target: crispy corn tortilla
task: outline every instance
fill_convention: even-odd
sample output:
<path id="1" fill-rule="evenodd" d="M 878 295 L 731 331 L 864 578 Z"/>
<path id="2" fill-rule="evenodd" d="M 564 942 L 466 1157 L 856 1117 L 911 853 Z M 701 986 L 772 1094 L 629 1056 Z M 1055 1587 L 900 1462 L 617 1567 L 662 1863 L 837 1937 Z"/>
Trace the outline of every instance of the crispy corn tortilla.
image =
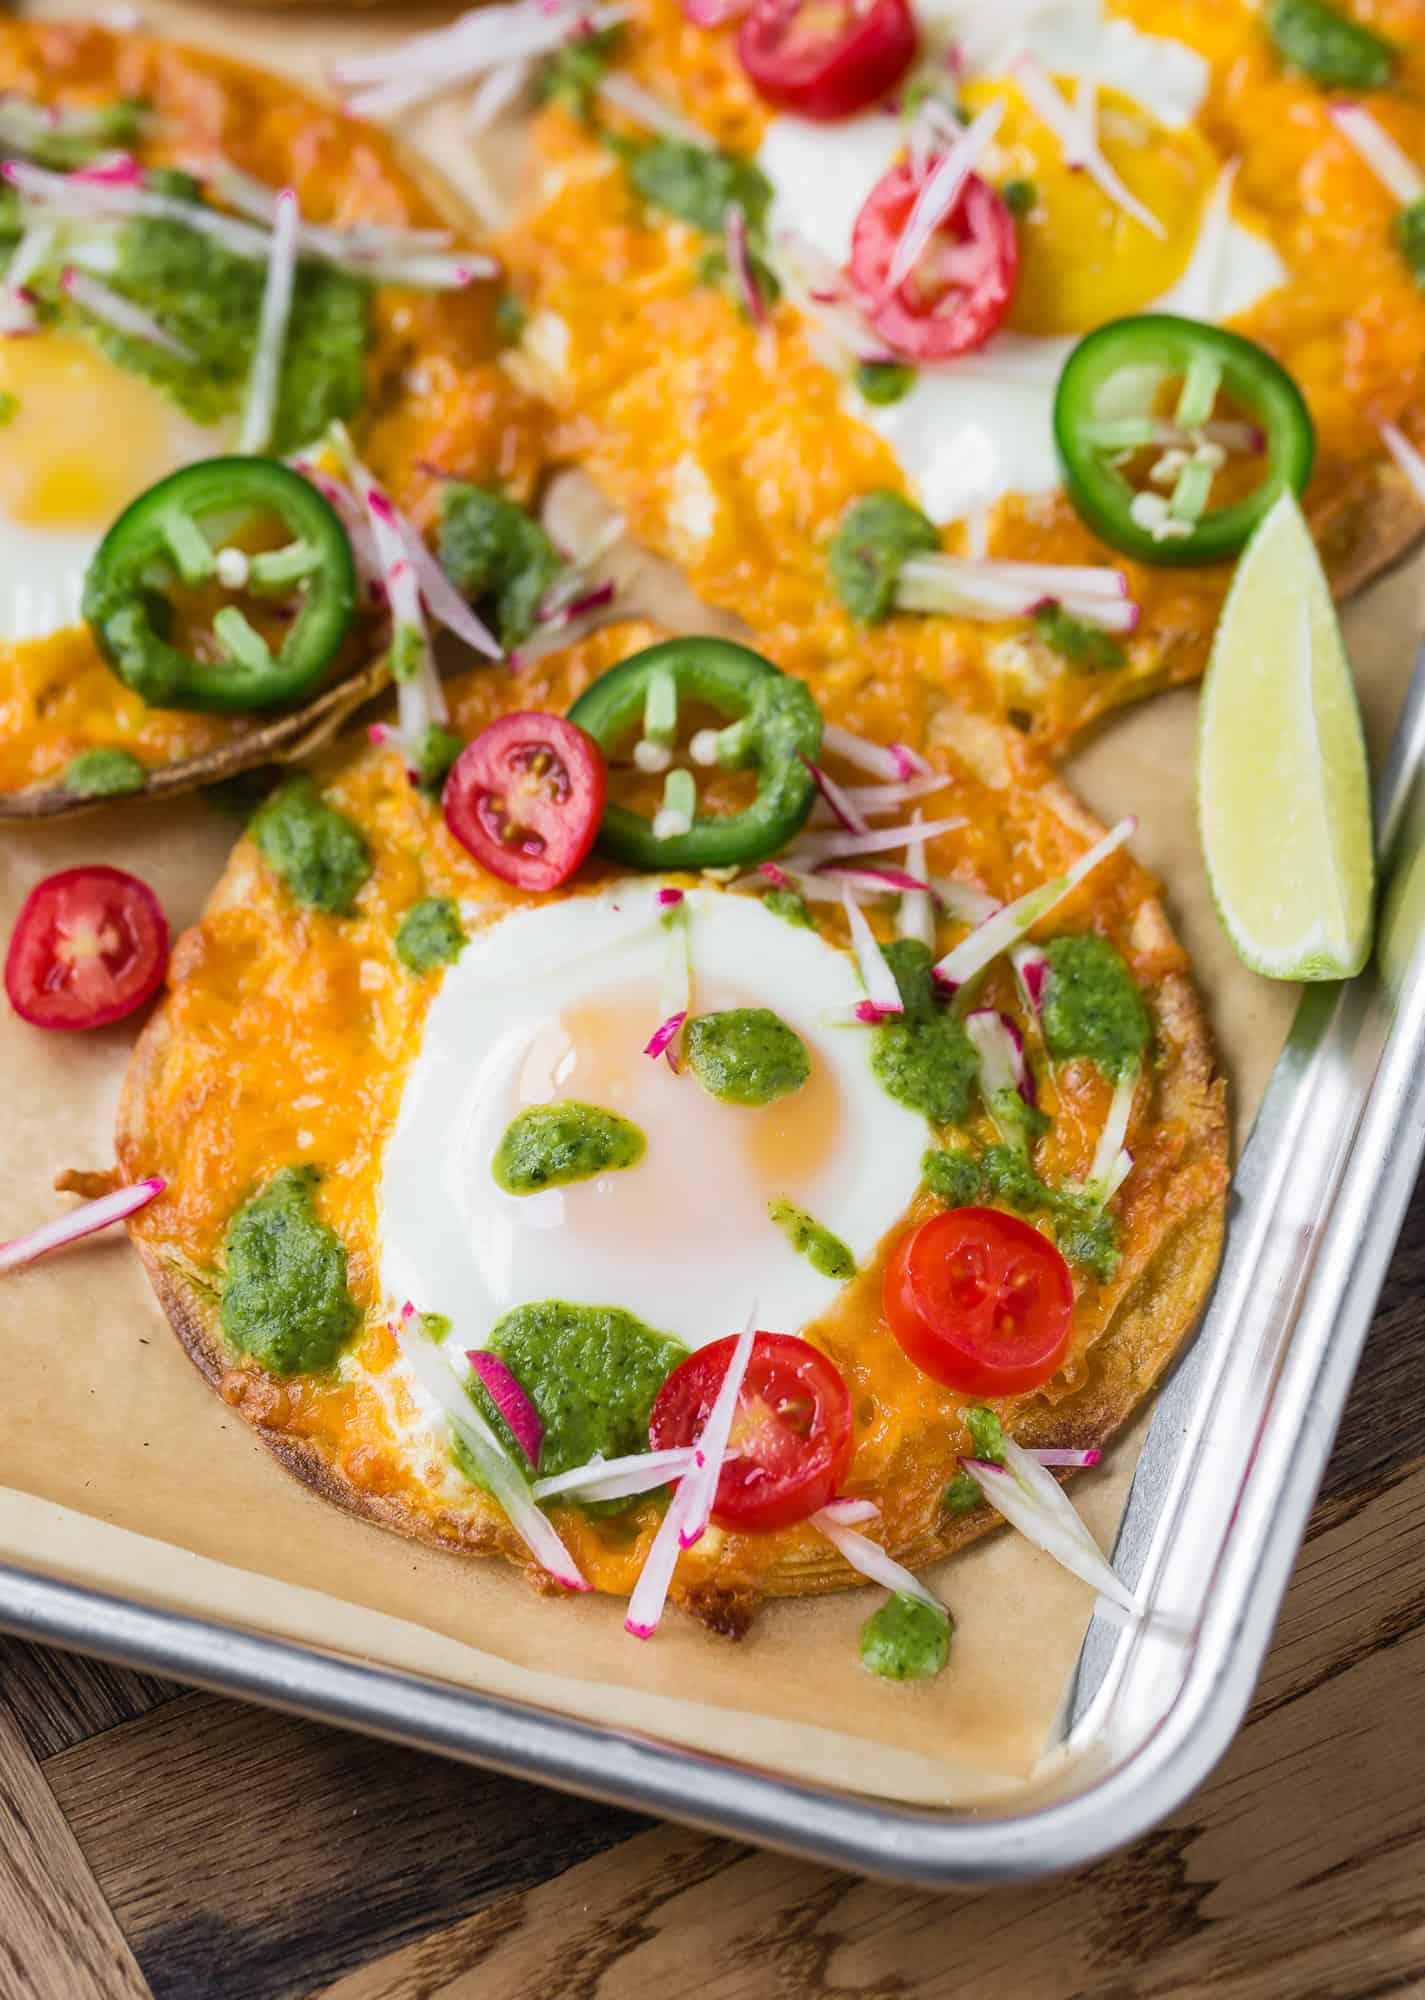
<path id="1" fill-rule="evenodd" d="M 422 895 L 481 896 L 492 918 L 529 900 L 484 878 L 388 754 L 367 748 L 330 754 L 318 767 L 325 796 L 364 828 L 376 870 L 348 921 L 300 911 L 247 838 L 239 843 L 202 922 L 175 946 L 168 996 L 140 1038 L 123 1095 L 116 1143 L 122 1174 L 164 1172 L 171 1188 L 130 1229 L 173 1327 L 200 1371 L 294 1473 L 327 1498 L 374 1522 L 446 1548 L 503 1555 L 547 1585 L 501 1514 L 450 1472 L 443 1444 L 397 1445 L 407 1411 L 378 1282 L 381 1156 L 420 1037 L 429 984 L 408 979 L 389 946 L 398 913 Z M 1090 1447 L 1113 1435 L 1141 1401 L 1192 1327 L 1219 1257 L 1228 1171 L 1224 1089 L 1190 977 L 1149 878 L 1128 860 L 1115 860 L 1064 908 L 1065 927 L 1102 926 L 1123 949 L 1151 1007 L 1157 1050 L 1130 1134 L 1136 1168 L 1116 1202 L 1124 1259 L 1112 1284 L 1080 1283 L 1074 1342 L 1064 1370 L 1042 1393 L 1000 1406 L 1011 1432 L 1023 1441 Z M 218 1326 L 216 1284 L 224 1232 L 234 1210 L 274 1172 L 300 1158 L 331 1169 L 319 1190 L 320 1212 L 345 1243 L 363 1327 L 337 1381 L 277 1381 L 229 1348 Z M 855 1407 L 875 1406 L 875 1445 L 860 1439 L 849 1490 L 878 1500 L 890 1551 L 917 1566 L 965 1545 L 995 1523 L 988 1509 L 949 1518 L 939 1501 L 962 1441 L 963 1398 L 936 1388 L 903 1357 L 879 1318 L 881 1263 L 899 1228 L 806 1335 L 829 1352 L 848 1380 Z M 917 740 L 952 780 L 947 807 L 969 812 L 973 833 L 943 835 L 931 852 L 935 869 L 965 875 L 970 854 L 995 895 L 1018 893 L 1088 845 L 1102 830 L 1016 734 L 930 696 Z M 771 1535 L 716 1533 L 681 1559 L 673 1595 L 712 1627 L 740 1632 L 763 1598 L 846 1588 L 856 1575 L 805 1526 Z M 562 708 L 594 676 L 656 635 L 639 625 L 612 629 L 531 668 L 514 686 L 491 672 L 471 675 L 453 689 L 457 723 L 469 733 L 507 706 Z M 659 1516 L 647 1502 L 617 1529 L 567 1506 L 554 1516 L 584 1574 L 601 1590 L 631 1589 Z M 1106 1107 L 1107 1086 L 1083 1064 L 1059 1088 L 1051 1179 L 1084 1171 Z M 1009 986 L 990 973 L 987 1004 L 1008 1004 Z M 923 1192 L 907 1219 L 934 1211 Z"/>
<path id="2" fill-rule="evenodd" d="M 0 21 L 0 85 L 64 107 L 128 97 L 145 98 L 158 114 L 154 134 L 140 149 L 147 163 L 201 168 L 222 158 L 273 186 L 293 185 L 306 219 L 448 225 L 457 244 L 471 246 L 480 232 L 432 164 L 393 136 L 355 122 L 298 86 L 218 54 L 139 35 L 116 35 L 87 22 Z M 90 747 L 128 748 L 154 773 L 139 796 L 164 797 L 276 758 L 298 757 L 329 736 L 385 680 L 369 618 L 334 670 L 340 677 L 296 709 L 229 718 L 150 708 L 104 665 L 86 629 L 0 646 L 0 686 L 7 692 L 0 738 L 0 820 L 44 819 L 89 811 L 99 802 L 55 783 L 71 757 Z M 519 499 L 533 497 L 543 463 L 543 414 L 499 364 L 500 344 L 491 319 L 497 286 L 483 282 L 459 294 L 375 288 L 364 407 L 352 421 L 359 448 L 396 498 L 429 530 L 444 478 L 498 479 Z"/>

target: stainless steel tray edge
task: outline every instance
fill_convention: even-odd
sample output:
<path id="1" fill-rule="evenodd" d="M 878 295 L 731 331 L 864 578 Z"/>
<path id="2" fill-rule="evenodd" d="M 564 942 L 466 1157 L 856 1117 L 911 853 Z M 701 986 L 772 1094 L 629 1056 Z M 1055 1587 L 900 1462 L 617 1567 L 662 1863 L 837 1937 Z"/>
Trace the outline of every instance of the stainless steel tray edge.
<path id="1" fill-rule="evenodd" d="M 1381 973 L 1306 995 L 1237 1179 L 1242 1212 L 1199 1339 L 1163 1395 L 1138 1469 L 1117 1560 L 1181 1637 L 1090 1628 L 1068 1740 L 1046 1782 L 1055 1795 L 1024 1810 L 947 1814 L 833 1792 L 523 1705 L 109 1595 L 19 1567 L 0 1565 L 0 1630 L 74 1649 L 847 1868 L 932 1887 L 973 1886 L 1066 1870 L 1097 1858 L 1156 1824 L 1199 1784 L 1228 1746 L 1250 1699 L 1425 1146 L 1425 673 L 1419 667 L 1378 795 L 1382 851 L 1389 859 Z M 1262 1396 L 1246 1450 L 1236 1434 L 1232 1478 L 1211 1451 L 1214 1417 L 1232 1380 L 1248 1379 Z"/>

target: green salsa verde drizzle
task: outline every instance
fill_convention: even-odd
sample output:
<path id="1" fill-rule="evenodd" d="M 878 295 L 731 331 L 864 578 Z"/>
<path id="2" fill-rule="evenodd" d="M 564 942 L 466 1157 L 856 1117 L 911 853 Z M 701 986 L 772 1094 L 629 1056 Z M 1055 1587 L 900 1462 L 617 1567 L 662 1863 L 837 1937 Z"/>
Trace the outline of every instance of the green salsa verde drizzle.
<path id="1" fill-rule="evenodd" d="M 928 1188 L 949 1208 L 990 1204 L 1033 1217 L 1041 1214 L 1051 1220 L 1060 1254 L 1105 1284 L 1116 1273 L 1120 1256 L 1114 1219 L 1086 1196 L 1067 1189 L 1053 1190 L 1037 1175 L 1020 1152 L 1008 1145 L 991 1145 L 977 1155 L 962 1146 L 928 1150 L 922 1161 L 922 1172 Z"/>
<path id="2" fill-rule="evenodd" d="M 401 962 L 412 975 L 419 977 L 441 965 L 452 963 L 457 960 L 467 941 L 455 903 L 450 898 L 434 897 L 420 900 L 405 912 L 395 934 L 395 951 Z"/>
<path id="3" fill-rule="evenodd" d="M 768 1218 L 785 1233 L 793 1249 L 804 1257 L 819 1274 L 836 1281 L 844 1281 L 855 1275 L 855 1258 L 848 1247 L 831 1232 L 818 1223 L 808 1214 L 785 1199 L 775 1199 L 768 1203 Z"/>
<path id="4" fill-rule="evenodd" d="M 883 1678 L 895 1680 L 926 1679 L 941 1673 L 948 1661 L 953 1622 L 948 1612 L 906 1592 L 895 1593 L 865 1621 L 860 1636 L 860 1657 L 867 1670 Z"/>
<path id="5" fill-rule="evenodd" d="M 284 1168 L 232 1218 L 225 1237 L 220 1295 L 220 1325 L 230 1344 L 279 1376 L 330 1370 L 361 1317 L 348 1289 L 348 1254 L 337 1234 L 315 1214 L 314 1195 L 319 1176 L 313 1167 Z"/>
<path id="6" fill-rule="evenodd" d="M 521 506 L 497 492 L 453 480 L 443 488 L 438 536 L 438 558 L 447 576 L 461 594 L 489 615 L 503 648 L 517 647 L 532 631 L 541 604 L 562 566 L 557 550 L 541 524 Z"/>
<path id="7" fill-rule="evenodd" d="M 178 220 L 139 218 L 119 230 L 115 271 L 105 281 L 156 319 L 190 355 L 190 359 L 79 312 L 84 331 L 122 368 L 150 379 L 197 421 L 211 424 L 240 408 L 255 351 L 265 276 L 261 263 L 239 256 Z M 328 266 L 303 262 L 298 268 L 282 361 L 271 448 L 282 455 L 321 437 L 333 420 L 350 418 L 362 405 L 369 329 L 369 289 L 364 282 Z M 202 206 L 198 182 L 174 170 L 155 170 L 146 177 L 151 188 Z M 42 283 L 39 289 L 47 304 L 70 310 L 62 293 Z"/>
<path id="8" fill-rule="evenodd" d="M 976 1054 L 959 1018 L 938 996 L 931 972 L 932 952 L 918 940 L 904 939 L 882 946 L 883 955 L 895 978 L 904 1010 L 902 1017 L 873 1029 L 871 1063 L 874 1075 L 889 1095 L 937 1125 L 958 1124 L 967 1116 L 978 1071 Z"/>
<path id="9" fill-rule="evenodd" d="M 285 783 L 256 811 L 249 829 L 260 851 L 298 902 L 336 917 L 352 914 L 356 895 L 371 873 L 370 853 L 360 829 L 347 817 L 324 803 L 309 778 L 301 777 Z"/>
<path id="10" fill-rule="evenodd" d="M 1116 1082 L 1127 1076 L 1143 1056 L 1151 1036 L 1151 1023 L 1146 1005 L 1122 957 L 1108 940 L 1091 931 L 1054 938 L 1045 948 L 1048 967 L 1042 1009 L 1042 1031 L 1050 1054 L 1061 1061 L 1085 1056 Z"/>
<path id="11" fill-rule="evenodd" d="M 571 1099 L 528 1107 L 511 1121 L 500 1141 L 491 1164 L 496 1183 L 508 1194 L 527 1195 L 545 1187 L 591 1179 L 604 1172 L 631 1169 L 642 1159 L 647 1145 L 643 1133 L 631 1121 L 600 1107 Z"/>
<path id="12" fill-rule="evenodd" d="M 116 747 L 95 747 L 77 754 L 65 767 L 62 781 L 65 789 L 80 796 L 95 797 L 117 797 L 143 790 L 148 778 L 148 771 L 138 757 L 128 750 Z"/>
<path id="13" fill-rule="evenodd" d="M 695 1016 L 683 1031 L 687 1063 L 703 1088 L 721 1101 L 751 1107 L 763 1106 L 799 1090 L 810 1076 L 810 1060 L 804 1041 L 779 1017 L 767 1008 L 746 1008 Z"/>
<path id="14" fill-rule="evenodd" d="M 584 1464 L 597 1455 L 610 1459 L 646 1450 L 651 1407 L 669 1371 L 687 1355 L 683 1344 L 616 1307 L 590 1307 L 559 1301 L 544 1301 L 519 1307 L 503 1316 L 492 1331 L 487 1347 L 504 1362 L 536 1409 L 544 1428 L 536 1474 L 545 1478 Z M 483 1386 L 472 1379 L 469 1393 L 518 1464 L 524 1457 Z M 587 1504 L 589 1513 L 618 1513 L 649 1496 L 633 1496 L 624 1500 Z M 458 1441 L 452 1447 L 454 1459 L 465 1475 L 480 1484 L 476 1469 Z"/>

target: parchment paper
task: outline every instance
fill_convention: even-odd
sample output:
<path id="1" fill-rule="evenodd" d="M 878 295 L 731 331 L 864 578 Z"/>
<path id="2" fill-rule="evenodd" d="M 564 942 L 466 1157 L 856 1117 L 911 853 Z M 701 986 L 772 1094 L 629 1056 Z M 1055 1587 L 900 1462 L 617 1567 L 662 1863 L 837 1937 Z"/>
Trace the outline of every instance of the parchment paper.
<path id="1" fill-rule="evenodd" d="M 228 1621 L 888 1798 L 960 1805 L 999 1794 L 1027 1778 L 1051 1731 L 1092 1605 L 1089 1591 L 1014 1535 L 999 1535 L 943 1567 L 934 1579 L 957 1618 L 950 1671 L 928 1685 L 894 1686 L 875 1681 L 858 1666 L 855 1635 L 874 1598 L 867 1592 L 770 1606 L 736 1646 L 674 1613 L 649 1645 L 625 1636 L 619 1601 L 539 1599 L 505 1567 L 441 1555 L 350 1520 L 294 1483 L 202 1382 L 171 1335 L 121 1234 L 73 1249 L 2 1282 L 0 1317 L 0 1559 Z M 1216 926 L 1198 860 L 1192 801 L 1194 695 L 1181 691 L 1119 717 L 1072 764 L 1069 775 L 1105 819 L 1139 813 L 1136 853 L 1165 880 L 1169 910 L 1193 953 L 1231 1082 L 1239 1143 L 1280 1047 L 1296 996 L 1244 972 Z M 7 1132 L 0 1167 L 0 1239 L 63 1207 L 49 1187 L 57 1168 L 111 1164 L 113 1108 L 133 1035 L 126 1026 L 87 1035 L 43 1034 L 0 1015 L 0 1068 Z M 7 834 L 0 846 L 0 935 L 35 880 L 58 868 L 98 859 L 131 869 L 155 885 L 176 931 L 197 917 L 233 838 L 233 823 L 200 800 Z M 148 23 L 312 80 L 339 54 L 440 16 L 435 9 L 346 18 L 261 14 L 167 0 L 143 9 Z M 1425 560 L 1387 578 L 1346 620 L 1375 758 L 1382 754 L 1425 621 Z M 1112 1540 L 1148 1412 L 1074 1495 L 1105 1546 Z M 462 160 L 456 111 L 439 108 L 421 134 L 449 171 Z M 45 0 L 28 11 L 52 15 L 80 10 Z"/>

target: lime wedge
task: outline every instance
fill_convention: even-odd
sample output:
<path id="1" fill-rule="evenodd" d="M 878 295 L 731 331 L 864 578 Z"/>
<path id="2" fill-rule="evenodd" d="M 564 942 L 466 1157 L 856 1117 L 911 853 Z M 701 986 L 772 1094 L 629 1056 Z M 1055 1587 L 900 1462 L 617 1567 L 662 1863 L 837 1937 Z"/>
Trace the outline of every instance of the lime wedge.
<path id="1" fill-rule="evenodd" d="M 1355 975 L 1370 953 L 1374 899 L 1370 782 L 1354 683 L 1319 557 L 1293 493 L 1286 491 L 1262 520 L 1243 553 L 1217 628 L 1202 696 L 1198 773 L 1199 826 L 1209 883 L 1221 921 L 1241 959 L 1260 974 L 1281 979 L 1328 980 Z"/>

